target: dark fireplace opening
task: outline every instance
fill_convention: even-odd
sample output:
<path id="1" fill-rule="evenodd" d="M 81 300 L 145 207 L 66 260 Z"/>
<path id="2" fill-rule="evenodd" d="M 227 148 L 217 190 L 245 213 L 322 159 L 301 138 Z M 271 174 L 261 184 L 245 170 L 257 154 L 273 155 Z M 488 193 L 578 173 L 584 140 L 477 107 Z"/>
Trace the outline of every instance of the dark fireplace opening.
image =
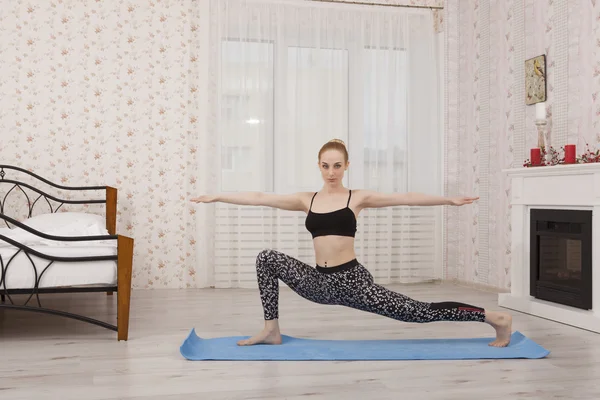
<path id="1" fill-rule="evenodd" d="M 530 294 L 535 298 L 587 310 L 592 309 L 592 211 L 568 210 L 532 209 L 530 220 Z"/>

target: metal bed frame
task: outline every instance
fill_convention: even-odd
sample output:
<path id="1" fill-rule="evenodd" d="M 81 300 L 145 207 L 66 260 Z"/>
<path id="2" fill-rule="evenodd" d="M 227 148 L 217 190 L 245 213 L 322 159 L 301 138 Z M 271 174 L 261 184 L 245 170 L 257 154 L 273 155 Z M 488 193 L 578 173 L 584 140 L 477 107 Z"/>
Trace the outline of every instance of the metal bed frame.
<path id="1" fill-rule="evenodd" d="M 92 186 L 70 187 L 59 185 L 25 169 L 9 165 L 0 165 L 0 185 L 13 185 L 0 200 L 0 217 L 9 228 L 13 225 L 40 237 L 55 241 L 63 242 L 113 240 L 117 241 L 117 255 L 104 256 L 60 257 L 44 254 L 12 239 L 0 234 L 0 240 L 20 249 L 7 261 L 0 256 L 0 310 L 7 309 L 46 313 L 74 319 L 103 327 L 117 332 L 117 340 L 128 340 L 132 272 L 134 241 L 132 238 L 116 234 L 117 200 L 117 189 L 109 186 Z M 55 213 L 65 204 L 105 204 L 106 214 L 106 227 L 109 235 L 66 237 L 49 235 L 29 227 L 4 214 L 10 193 L 22 193 L 27 200 L 28 218 L 32 217 L 34 208 L 42 199 L 50 208 L 50 212 Z M 111 260 L 117 262 L 117 284 L 109 286 L 39 288 L 41 278 L 54 262 L 81 262 L 106 261 Z M 80 292 L 106 292 L 108 296 L 117 293 L 117 321 L 116 325 L 81 315 L 42 307 L 40 294 L 63 293 L 77 293 Z M 6 282 L 7 271 L 15 257 L 22 252 L 26 255 L 34 271 L 35 281 L 30 289 L 7 289 Z M 26 174 L 38 181 L 61 190 L 74 192 L 103 191 L 104 195 L 101 199 L 87 200 L 69 200 L 50 195 L 35 186 L 16 179 L 7 179 L 7 172 L 18 172 Z M 24 304 L 16 304 L 10 295 L 29 294 Z M 47 261 L 47 264 L 38 269 L 31 255 Z M 32 200 L 24 188 L 34 192 L 36 197 Z M 38 305 L 28 304 L 35 295 Z M 59 204 L 54 208 L 51 201 Z"/>

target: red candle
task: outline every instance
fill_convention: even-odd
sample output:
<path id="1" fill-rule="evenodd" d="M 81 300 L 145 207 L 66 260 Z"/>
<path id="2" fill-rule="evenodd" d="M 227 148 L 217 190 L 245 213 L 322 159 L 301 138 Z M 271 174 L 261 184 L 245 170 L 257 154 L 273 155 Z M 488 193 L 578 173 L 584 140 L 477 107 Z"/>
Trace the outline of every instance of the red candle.
<path id="1" fill-rule="evenodd" d="M 566 145 L 565 146 L 565 162 L 566 164 L 570 164 L 575 163 L 576 157 L 575 153 L 576 151 L 576 146 L 573 144 L 568 144 Z"/>
<path id="2" fill-rule="evenodd" d="M 541 149 L 539 148 L 532 148 L 531 150 L 531 154 L 530 156 L 532 165 L 540 165 L 541 163 Z"/>

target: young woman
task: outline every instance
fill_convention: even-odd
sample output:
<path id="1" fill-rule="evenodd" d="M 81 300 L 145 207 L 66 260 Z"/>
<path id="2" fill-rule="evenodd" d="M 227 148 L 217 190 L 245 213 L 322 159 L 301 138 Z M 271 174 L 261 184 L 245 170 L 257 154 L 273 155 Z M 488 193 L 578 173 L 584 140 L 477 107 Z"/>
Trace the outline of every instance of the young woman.
<path id="1" fill-rule="evenodd" d="M 318 155 L 318 163 L 325 186 L 317 193 L 305 192 L 283 195 L 252 192 L 201 196 L 190 200 L 197 203 L 221 202 L 240 205 L 267 206 L 285 210 L 300 211 L 307 213 L 305 225 L 313 238 L 316 261 L 316 268 L 280 252 L 272 250 L 264 250 L 258 255 L 256 263 L 257 277 L 264 314 L 265 324 L 263 331 L 248 339 L 239 341 L 238 345 L 271 344 L 281 344 L 281 336 L 278 322 L 279 278 L 299 295 L 309 300 L 320 304 L 341 305 L 402 321 L 420 323 L 440 321 L 474 321 L 489 323 L 496 330 L 496 339 L 489 345 L 499 347 L 508 346 L 510 339 L 512 317 L 507 313 L 488 311 L 480 307 L 454 302 L 443 302 L 435 303 L 418 301 L 387 289 L 375 283 L 371 274 L 356 258 L 354 248 L 357 218 L 362 209 L 396 206 L 430 206 L 447 205 L 460 206 L 473 203 L 477 198 L 470 197 L 440 197 L 414 193 L 397 193 L 387 194 L 363 190 L 349 190 L 343 186 L 342 179 L 349 165 L 346 147 L 342 141 L 335 139 L 323 145 Z"/>

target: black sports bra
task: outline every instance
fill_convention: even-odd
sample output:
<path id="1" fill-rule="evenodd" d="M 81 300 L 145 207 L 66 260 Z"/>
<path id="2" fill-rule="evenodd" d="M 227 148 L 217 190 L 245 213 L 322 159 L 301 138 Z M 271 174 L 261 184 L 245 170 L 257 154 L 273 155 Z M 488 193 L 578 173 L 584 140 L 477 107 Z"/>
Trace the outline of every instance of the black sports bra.
<path id="1" fill-rule="evenodd" d="M 316 213 L 312 212 L 312 205 L 317 192 L 313 196 L 305 222 L 306 229 L 311 233 L 313 238 L 321 236 L 326 236 L 331 235 L 355 237 L 357 224 L 356 217 L 353 211 L 349 208 L 349 204 L 351 196 L 351 191 L 350 191 L 347 205 L 345 208 L 326 213 Z"/>

